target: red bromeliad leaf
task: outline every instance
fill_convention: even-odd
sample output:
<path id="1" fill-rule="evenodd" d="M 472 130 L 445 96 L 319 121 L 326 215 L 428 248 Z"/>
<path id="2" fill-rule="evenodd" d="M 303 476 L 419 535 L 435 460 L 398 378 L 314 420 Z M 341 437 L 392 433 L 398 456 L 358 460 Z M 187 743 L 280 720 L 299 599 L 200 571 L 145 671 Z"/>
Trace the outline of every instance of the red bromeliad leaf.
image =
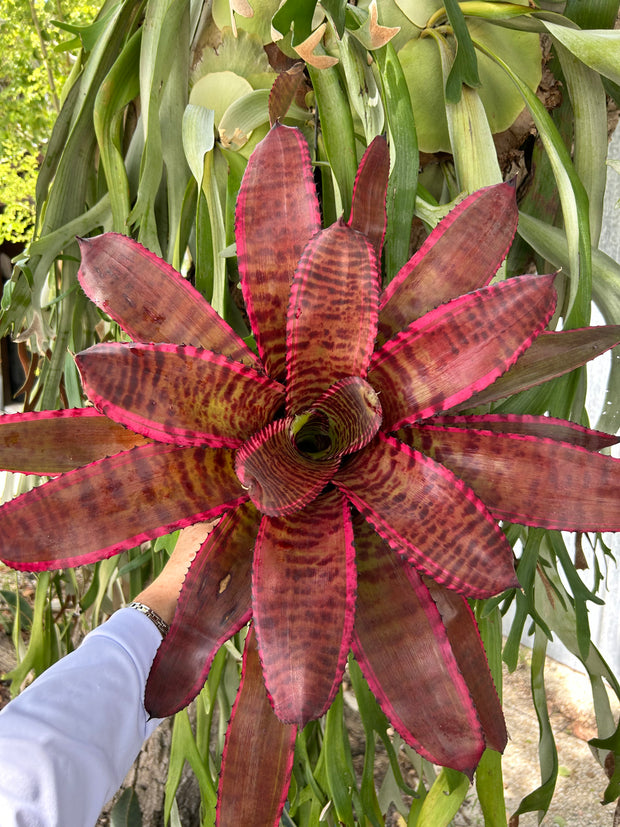
<path id="1" fill-rule="evenodd" d="M 266 693 L 253 630 L 250 628 L 245 646 L 242 679 L 226 738 L 218 796 L 216 820 L 217 827 L 228 827 L 232 825 L 252 825 L 256 827 L 277 827 L 286 799 L 293 762 L 296 726 L 280 722 L 273 713 Z"/>
<path id="2" fill-rule="evenodd" d="M 308 244 L 299 262 L 292 286 L 287 322 L 287 409 L 289 413 L 297 413 L 309 407 L 336 381 L 349 376 L 365 376 L 375 341 L 379 290 L 379 279 L 374 251 L 364 236 L 339 221 L 315 236 Z"/>
<path id="3" fill-rule="evenodd" d="M 181 527 L 213 518 L 247 499 L 234 473 L 232 452 L 224 449 L 178 448 L 173 446 L 150 443 L 69 472 L 5 504 L 0 511 L 0 558 L 14 568 L 35 571 L 81 565 L 100 560 Z"/>
<path id="4" fill-rule="evenodd" d="M 382 344 L 428 311 L 458 296 L 480 288 L 488 284 L 507 253 L 517 228 L 518 214 L 514 188 L 508 184 L 500 184 L 479 190 L 468 197 L 450 212 L 430 234 L 420 249 L 399 272 L 383 293 L 380 308 L 378 341 Z"/>
<path id="5" fill-rule="evenodd" d="M 438 609 L 460 671 L 464 678 L 473 701 L 482 727 L 486 743 L 488 747 L 502 753 L 507 743 L 507 733 L 501 703 L 489 669 L 486 655 L 474 616 L 466 599 L 429 578 L 425 578 L 425 583 Z"/>
<path id="6" fill-rule="evenodd" d="M 467 399 L 475 392 L 487 386 L 512 365 L 548 323 L 555 306 L 554 276 L 522 276 L 484 288 L 449 302 L 428 313 L 388 342 L 374 354 L 369 367 L 369 381 L 379 393 L 384 415 L 383 430 L 389 430 L 447 409 Z"/>
<path id="7" fill-rule="evenodd" d="M 620 460 L 589 451 L 585 448 L 547 438 L 507 433 L 492 433 L 472 429 L 441 427 L 419 424 L 400 431 L 398 437 L 452 470 L 474 490 L 496 518 L 533 526 L 572 531 L 620 531 Z"/>
<path id="8" fill-rule="evenodd" d="M 148 437 L 182 446 L 206 444 L 215 447 L 236 447 L 269 421 L 284 401 L 284 388 L 257 371 L 218 354 L 189 346 L 105 343 L 96 345 L 77 355 L 76 360 L 86 392 L 95 405 L 110 418 Z"/>
<path id="9" fill-rule="evenodd" d="M 419 569 L 448 587 L 472 597 L 488 597 L 519 584 L 514 571 L 512 550 L 501 530 L 472 490 L 449 470 L 431 459 L 392 438 L 379 434 L 375 442 L 354 457 L 338 471 L 333 480 L 391 547 L 402 554 Z"/>
<path id="10" fill-rule="evenodd" d="M 330 705 L 341 682 L 353 629 L 356 579 L 355 556 L 348 503 L 338 491 L 332 490 L 315 501 L 312 506 L 289 517 L 263 518 L 256 545 L 253 572 L 253 613 L 266 685 L 278 719 L 303 727 L 309 720 L 320 717 Z"/>
<path id="11" fill-rule="evenodd" d="M 301 452 L 296 448 L 291 430 L 293 418 L 273 421 L 246 442 L 237 452 L 235 463 L 236 473 L 248 496 L 262 513 L 274 516 L 281 516 L 302 508 L 314 499 L 329 481 L 338 467 L 340 458 L 327 456 L 317 459 Z"/>
<path id="12" fill-rule="evenodd" d="M 353 192 L 351 214 L 347 225 L 367 236 L 375 251 L 378 259 L 380 259 L 387 223 L 386 198 L 390 165 L 389 149 L 386 140 L 381 136 L 377 136 L 369 145 L 363 156 L 358 169 Z"/>
<path id="13" fill-rule="evenodd" d="M 258 360 L 243 341 L 216 312 L 211 306 L 175 269 L 134 240 L 119 234 L 107 233 L 96 237 L 79 240 L 82 260 L 78 276 L 85 293 L 103 311 L 117 321 L 133 340 L 148 342 L 165 342 L 198 346 L 220 353 L 248 365 L 257 366 Z"/>
<path id="14" fill-rule="evenodd" d="M 158 650 L 146 686 L 145 707 L 153 717 L 163 717 L 173 714 L 188 704 L 200 692 L 208 674 L 214 656 L 222 643 L 242 628 L 251 616 L 251 573 L 253 549 L 260 519 L 252 504 L 246 503 L 224 515 L 207 539 L 191 565 L 182 588 L 175 616 L 171 628 Z"/>
<path id="15" fill-rule="evenodd" d="M 243 297 L 262 360 L 269 375 L 278 381 L 285 376 L 286 318 L 291 283 L 297 263 L 307 242 L 320 228 L 320 216 L 307 145 L 299 131 L 276 123 L 264 140 L 260 142 L 252 154 L 245 171 L 237 202 L 236 219 L 237 254 Z"/>
<path id="16" fill-rule="evenodd" d="M 149 442 L 144 437 L 130 431 L 107 418 L 93 408 L 80 408 L 58 411 L 46 411 L 0 416 L 0 469 L 38 475 L 56 475 Z"/>
<path id="17" fill-rule="evenodd" d="M 290 431 L 295 445 L 298 451 L 314 458 L 337 457 L 359 450 L 371 441 L 379 429 L 382 421 L 381 407 L 378 396 L 372 387 L 364 380 L 359 377 L 348 377 L 335 384 L 307 411 L 294 417 Z"/>
<path id="18" fill-rule="evenodd" d="M 580 367 L 616 345 L 620 344 L 620 325 L 611 325 L 554 332 L 544 331 L 532 344 L 510 369 L 494 383 L 472 397 L 467 403 L 469 408 L 495 401 L 542 383 Z"/>
<path id="19" fill-rule="evenodd" d="M 397 555 L 368 527 L 356 520 L 355 530 L 358 576 L 356 619 L 352 647 L 361 669 L 389 720 L 404 740 L 430 761 L 462 771 L 471 777 L 484 749 L 483 733 L 466 683 L 459 669 L 438 610 L 420 576 Z"/>
<path id="20" fill-rule="evenodd" d="M 599 431 L 589 429 L 572 422 L 545 416 L 518 415 L 512 414 L 488 414 L 486 415 L 454 416 L 447 415 L 435 417 L 425 424 L 447 427 L 454 427 L 483 430 L 495 433 L 518 434 L 561 441 L 580 446 L 590 451 L 596 451 L 620 443 L 620 436 L 615 436 Z M 408 445 L 407 428 L 397 434 Z"/>

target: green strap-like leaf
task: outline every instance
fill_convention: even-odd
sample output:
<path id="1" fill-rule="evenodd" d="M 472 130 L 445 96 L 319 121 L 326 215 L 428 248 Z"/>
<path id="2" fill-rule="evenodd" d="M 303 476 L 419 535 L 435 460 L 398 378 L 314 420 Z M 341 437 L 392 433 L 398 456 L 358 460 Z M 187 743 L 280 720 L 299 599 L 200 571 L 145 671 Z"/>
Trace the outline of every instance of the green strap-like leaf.
<path id="1" fill-rule="evenodd" d="M 188 0 L 177 2 L 170 0 L 152 0 L 146 6 L 140 62 L 140 96 L 145 143 L 140 166 L 140 177 L 137 196 L 129 218 L 130 223 L 139 225 L 138 239 L 148 248 L 159 253 L 160 244 L 155 213 L 155 202 L 161 182 L 164 162 L 163 153 L 163 124 L 160 120 L 160 110 L 167 85 L 176 83 L 179 67 L 176 59 L 183 50 L 179 48 L 179 40 L 188 37 L 189 20 L 187 14 Z M 167 125 L 177 132 L 180 146 L 182 116 L 180 113 L 176 123 Z M 186 183 L 185 179 L 180 194 L 181 199 Z M 186 101 L 182 100 L 182 113 Z"/>
<path id="2" fill-rule="evenodd" d="M 571 279 L 568 303 L 564 310 L 566 327 L 579 327 L 589 323 L 590 313 L 592 262 L 589 223 L 588 200 L 584 187 L 575 172 L 570 155 L 549 114 L 535 94 L 512 70 L 499 56 L 491 52 L 478 41 L 475 46 L 503 68 L 521 93 L 537 127 L 540 138 L 547 152 L 553 169 L 561 199 L 564 221 L 568 242 Z"/>
<path id="3" fill-rule="evenodd" d="M 539 725 L 539 755 L 542 778 L 542 783 L 536 790 L 523 798 L 512 817 L 528 812 L 538 812 L 540 821 L 544 817 L 550 805 L 555 789 L 557 779 L 559 762 L 553 732 L 549 718 L 549 712 L 544 680 L 545 660 L 547 644 L 547 638 L 540 629 L 536 627 L 531 666 L 532 694 Z"/>
<path id="4" fill-rule="evenodd" d="M 422 804 L 416 823 L 416 827 L 448 827 L 464 801 L 469 788 L 469 782 L 465 775 L 452 769 L 444 767 L 437 776 Z"/>
<path id="5" fill-rule="evenodd" d="M 384 107 L 377 86 L 377 82 L 368 61 L 368 52 L 348 30 L 339 43 L 340 64 L 344 72 L 344 76 L 351 106 L 361 120 L 363 125 L 365 138 L 368 144 L 383 131 L 384 121 Z"/>
<path id="6" fill-rule="evenodd" d="M 449 98 L 449 88 L 460 51 L 460 45 L 453 63 L 450 48 L 445 38 L 431 30 L 440 52 L 445 88 L 445 109 L 458 186 L 462 190 L 470 193 L 482 187 L 501 183 L 503 180 L 489 123 L 481 98 L 473 85 L 464 85 L 455 100 Z"/>
<path id="7" fill-rule="evenodd" d="M 130 207 L 129 183 L 122 153 L 122 142 L 121 130 L 125 107 L 138 96 L 139 90 L 138 68 L 142 34 L 142 30 L 138 29 L 125 46 L 99 89 L 95 101 L 93 115 L 94 125 L 109 193 L 113 220 L 113 229 L 117 232 L 127 232 Z"/>
<path id="8" fill-rule="evenodd" d="M 309 65 L 307 67 L 316 97 L 322 135 L 329 165 L 337 186 L 336 214 L 348 216 L 351 202 L 357 166 L 357 159 L 352 112 L 336 66 L 321 69 L 317 69 Z"/>
<path id="9" fill-rule="evenodd" d="M 547 21 L 544 25 L 552 35 L 580 60 L 588 66 L 616 83 L 620 83 L 620 31 L 612 29 L 589 30 L 585 31 Z"/>
<path id="10" fill-rule="evenodd" d="M 593 249 L 597 247 L 601 230 L 603 209 L 603 201 L 606 183 L 606 160 L 608 152 L 607 125 L 607 110 L 605 90 L 599 74 L 585 65 L 560 43 L 556 42 L 555 47 L 561 66 L 571 103 L 574 121 L 574 144 L 573 155 L 576 172 L 583 184 L 589 200 L 590 228 L 591 242 Z"/>
<path id="11" fill-rule="evenodd" d="M 292 44 L 294 46 L 298 45 L 308 38 L 312 31 L 312 20 L 315 10 L 316 2 L 308 2 L 305 0 L 286 0 L 280 7 L 272 19 L 272 26 L 284 37 L 292 27 L 293 31 Z"/>
<path id="12" fill-rule="evenodd" d="M 457 0 L 444 0 L 445 9 L 457 43 L 456 53 L 448 76 L 445 83 L 445 89 L 446 101 L 450 104 L 457 104 L 461 97 L 462 88 L 464 84 L 470 87 L 475 87 L 481 85 L 478 73 L 477 61 L 474 47 L 466 25 L 464 16 Z"/>
<path id="13" fill-rule="evenodd" d="M 393 44 L 388 43 L 373 53 L 378 67 L 386 110 L 386 117 L 393 162 L 387 197 L 387 208 L 388 222 L 385 249 L 385 280 L 387 284 L 405 264 L 409 256 L 409 240 L 416 199 L 419 163 L 419 153 L 414 114 L 405 77 Z"/>
<path id="14" fill-rule="evenodd" d="M 183 115 L 182 130 L 182 137 L 183 145 L 188 164 L 198 185 L 202 186 L 203 181 L 205 154 L 213 149 L 215 139 L 214 130 L 214 111 L 194 104 L 187 104 Z"/>

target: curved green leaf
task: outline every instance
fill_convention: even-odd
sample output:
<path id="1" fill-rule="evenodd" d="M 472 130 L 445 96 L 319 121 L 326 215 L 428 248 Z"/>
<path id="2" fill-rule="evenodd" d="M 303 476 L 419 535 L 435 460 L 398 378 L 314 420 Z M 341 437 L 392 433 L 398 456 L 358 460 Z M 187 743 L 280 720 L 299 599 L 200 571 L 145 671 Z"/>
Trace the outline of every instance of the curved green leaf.
<path id="1" fill-rule="evenodd" d="M 188 104 L 184 110 L 182 125 L 182 135 L 183 145 L 188 164 L 193 175 L 197 182 L 199 187 L 202 187 L 204 170 L 205 155 L 212 150 L 215 142 L 214 127 L 214 111 L 195 104 Z"/>
<path id="2" fill-rule="evenodd" d="M 544 24 L 547 30 L 567 49 L 588 66 L 616 83 L 620 83 L 620 31 L 614 29 L 582 30 L 567 26 L 562 26 L 547 20 Z"/>
<path id="3" fill-rule="evenodd" d="M 549 114 L 536 95 L 503 60 L 480 42 L 476 42 L 477 47 L 503 68 L 521 94 L 537 127 L 540 138 L 547 152 L 554 172 L 561 201 L 568 243 L 571 280 L 567 307 L 562 308 L 566 327 L 578 327 L 588 323 L 590 315 L 591 269 L 591 248 L 589 222 L 589 208 L 587 194 L 574 169 L 570 155 Z"/>

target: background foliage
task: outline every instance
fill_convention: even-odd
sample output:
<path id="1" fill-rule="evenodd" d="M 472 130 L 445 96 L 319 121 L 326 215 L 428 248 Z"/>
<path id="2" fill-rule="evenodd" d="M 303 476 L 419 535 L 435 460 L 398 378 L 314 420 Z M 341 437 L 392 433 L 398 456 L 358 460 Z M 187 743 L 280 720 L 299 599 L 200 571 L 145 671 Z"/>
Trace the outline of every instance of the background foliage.
<path id="1" fill-rule="evenodd" d="M 130 234 L 182 270 L 239 331 L 245 328 L 238 308 L 233 237 L 233 206 L 247 157 L 268 128 L 267 97 L 276 73 L 303 58 L 306 70 L 288 118 L 308 136 L 320 176 L 325 223 L 348 210 L 356 166 L 364 146 L 380 131 L 389 134 L 393 168 L 384 272 L 388 281 L 433 226 L 465 192 L 516 175 L 521 213 L 519 234 L 501 278 L 536 267 L 541 273 L 561 266 L 567 277 L 560 311 L 565 328 L 588 325 L 592 296 L 608 324 L 620 319 L 620 267 L 598 251 L 608 132 L 607 107 L 618 105 L 620 34 L 611 32 L 618 12 L 618 0 L 523 3 L 387 0 L 374 4 L 327 0 L 320 6 L 298 0 L 241 2 L 186 0 L 106 0 L 93 23 L 80 28 L 74 59 L 53 50 L 57 36 L 48 21 L 38 32 L 29 6 L 10 0 L 3 13 L 13 24 L 2 28 L 2 77 L 13 79 L 0 93 L 16 100 L 0 128 L 3 159 L 11 152 L 16 178 L 1 178 L 9 205 L 25 200 L 39 161 L 40 136 L 55 122 L 37 178 L 35 233 L 3 294 L 0 335 L 10 332 L 28 342 L 32 355 L 26 404 L 31 409 L 83 404 L 72 354 L 119 331 L 76 290 L 77 253 L 73 237 L 109 230 Z M 501 658 L 514 670 L 522 631 L 534 629 L 533 698 L 540 724 L 541 785 L 522 801 L 518 812 L 546 813 L 554 792 L 558 763 L 544 689 L 544 658 L 548 637 L 558 636 L 583 663 L 591 679 L 600 738 L 591 745 L 611 776 L 604 800 L 614 802 L 620 791 L 620 735 L 610 710 L 606 686 L 620 698 L 620 685 L 591 642 L 587 606 L 599 597 L 611 552 L 600 535 L 583 539 L 591 550 L 590 571 L 557 533 L 505 525 L 516 552 L 523 591 L 475 606 L 493 673 L 501 689 Z M 366 733 L 365 775 L 354 777 L 340 695 L 324 721 L 311 723 L 300 736 L 286 824 L 382 824 L 387 808 L 395 805 L 409 825 L 448 824 L 465 797 L 468 782 L 451 771 L 437 771 L 405 748 L 420 778 L 415 792 L 405 784 L 397 757 L 400 747 L 352 663 L 350 674 Z M 21 661 L 12 675 L 14 691 L 65 651 L 159 570 L 174 535 L 84 571 L 40 575 L 32 610 L 9 595 L 11 632 Z M 217 657 L 191 723 L 185 711 L 176 718 L 165 812 L 175 821 L 175 795 L 184 762 L 190 762 L 201 788 L 204 824 L 211 823 L 224 730 L 214 721 L 227 720 L 238 679 L 240 643 L 234 640 Z M 583 369 L 500 402 L 493 410 L 551 414 L 587 423 Z M 506 825 L 500 757 L 487 751 L 476 782 L 487 825 Z M 382 791 L 375 791 L 372 769 L 377 736 L 386 746 L 391 765 Z M 29 220 L 8 212 L 2 225 L 24 238 Z M 616 433 L 620 412 L 611 405 L 595 425 Z M 501 618 L 513 601 L 516 615 L 505 646 L 501 638 Z M 618 389 L 618 360 L 609 378 L 610 395 Z M 45 4 L 36 14 L 61 17 L 62 11 Z M 5 496 L 11 496 L 24 481 L 9 479 Z M 58 79 L 68 67 L 72 71 L 61 92 Z M 87 6 L 73 6 L 71 14 L 87 16 Z M 26 650 L 20 633 L 25 627 L 31 632 Z M 27 31 L 22 50 L 15 45 Z"/>
<path id="2" fill-rule="evenodd" d="M 91 2 L 63 2 L 59 0 L 5 0 L 0 11 L 0 109 L 2 116 L 0 127 L 0 241 L 24 242 L 31 236 L 34 222 L 36 176 L 42 160 L 53 124 L 60 110 L 64 83 L 74 64 L 76 43 L 71 34 L 59 28 L 58 24 L 72 25 L 93 17 L 99 4 Z"/>

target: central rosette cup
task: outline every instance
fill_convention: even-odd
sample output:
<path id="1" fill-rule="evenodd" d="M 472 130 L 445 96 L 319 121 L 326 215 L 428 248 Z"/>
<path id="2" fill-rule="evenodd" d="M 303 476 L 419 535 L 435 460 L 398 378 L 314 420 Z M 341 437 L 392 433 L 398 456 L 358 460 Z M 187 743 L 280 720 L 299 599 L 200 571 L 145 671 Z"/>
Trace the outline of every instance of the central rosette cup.
<path id="1" fill-rule="evenodd" d="M 331 480 L 338 469 L 343 456 L 359 450 L 368 444 L 378 432 L 382 421 L 382 412 L 378 394 L 362 377 L 350 376 L 336 382 L 308 409 L 272 422 L 248 439 L 237 453 L 235 468 L 239 480 L 258 509 L 269 516 L 282 516 L 302 508 L 313 500 Z"/>

